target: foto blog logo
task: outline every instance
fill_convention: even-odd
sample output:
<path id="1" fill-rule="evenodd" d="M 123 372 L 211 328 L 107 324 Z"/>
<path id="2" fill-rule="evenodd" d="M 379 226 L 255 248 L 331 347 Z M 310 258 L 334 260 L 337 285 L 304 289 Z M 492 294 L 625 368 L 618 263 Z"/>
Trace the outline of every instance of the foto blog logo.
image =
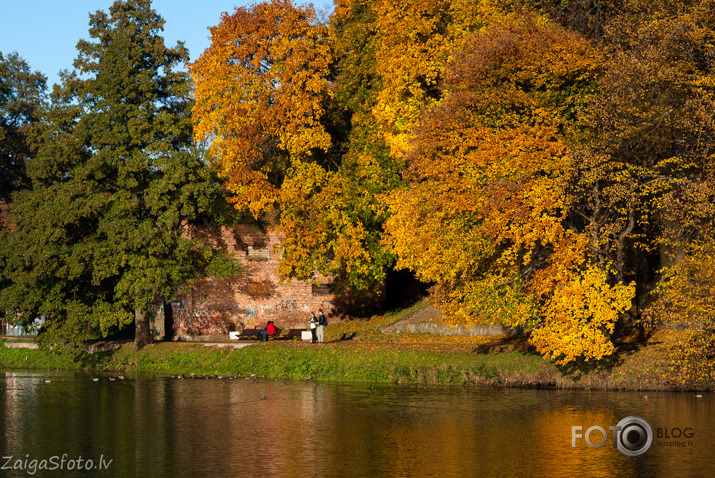
<path id="1" fill-rule="evenodd" d="M 654 438 L 653 428 L 648 421 L 640 417 L 630 416 L 619 421 L 617 425 L 608 427 L 612 434 L 613 444 L 622 454 L 633 457 L 643 455 L 651 448 Z M 572 426 L 572 448 L 577 447 L 577 440 L 584 439 L 591 448 L 599 448 L 605 445 L 608 440 L 608 432 L 601 426 L 595 425 L 590 427 L 583 432 L 583 426 Z"/>

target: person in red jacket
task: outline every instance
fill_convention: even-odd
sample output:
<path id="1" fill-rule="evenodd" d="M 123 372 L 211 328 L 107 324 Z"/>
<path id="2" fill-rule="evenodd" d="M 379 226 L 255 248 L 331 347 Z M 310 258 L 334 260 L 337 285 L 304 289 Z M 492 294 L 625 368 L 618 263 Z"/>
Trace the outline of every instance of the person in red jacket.
<path id="1" fill-rule="evenodd" d="M 267 341 L 268 339 L 268 335 L 277 335 L 277 330 L 273 322 L 274 321 L 269 321 L 265 329 L 259 331 L 259 335 L 261 340 L 263 341 Z"/>

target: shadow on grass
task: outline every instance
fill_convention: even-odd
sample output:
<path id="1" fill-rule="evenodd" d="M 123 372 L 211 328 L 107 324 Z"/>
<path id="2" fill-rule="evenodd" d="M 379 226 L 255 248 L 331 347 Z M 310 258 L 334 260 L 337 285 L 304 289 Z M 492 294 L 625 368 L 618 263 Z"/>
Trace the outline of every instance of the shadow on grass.
<path id="1" fill-rule="evenodd" d="M 597 361 L 588 361 L 580 360 L 564 365 L 557 365 L 557 367 L 563 375 L 582 375 L 597 370 L 599 371 L 610 372 L 615 368 L 623 364 L 625 358 L 637 352 L 648 344 L 653 332 L 640 326 L 618 328 L 611 337 L 614 347 L 614 353 L 609 356 Z"/>
<path id="2" fill-rule="evenodd" d="M 565 365 L 554 364 L 563 376 L 570 376 L 576 378 L 593 371 L 611 372 L 615 368 L 623 364 L 625 358 L 637 352 L 647 345 L 652 345 L 656 343 L 651 341 L 653 331 L 636 326 L 627 328 L 620 328 L 611 337 L 615 349 L 613 354 L 598 361 L 590 361 L 578 360 Z M 473 353 L 484 354 L 518 352 L 530 355 L 541 355 L 529 342 L 526 334 L 516 336 L 503 336 L 490 341 L 473 349 Z"/>
<path id="3" fill-rule="evenodd" d="M 92 369 L 96 370 L 105 368 L 107 364 L 116 351 L 105 351 L 101 352 L 97 352 L 93 353 L 83 352 L 77 357 L 77 362 L 82 369 Z"/>
<path id="4" fill-rule="evenodd" d="M 93 339 L 85 342 L 80 349 L 75 351 L 74 361 L 81 369 L 93 369 L 98 370 L 106 367 L 114 355 L 124 344 L 132 342 L 132 340 L 119 340 Z"/>
<path id="5" fill-rule="evenodd" d="M 493 340 L 488 343 L 477 346 L 473 351 L 475 353 L 484 354 L 488 354 L 510 352 L 519 352 L 538 355 L 538 353 L 534 347 L 528 342 L 528 336 L 524 335 L 516 335 L 514 336 L 502 336 Z"/>

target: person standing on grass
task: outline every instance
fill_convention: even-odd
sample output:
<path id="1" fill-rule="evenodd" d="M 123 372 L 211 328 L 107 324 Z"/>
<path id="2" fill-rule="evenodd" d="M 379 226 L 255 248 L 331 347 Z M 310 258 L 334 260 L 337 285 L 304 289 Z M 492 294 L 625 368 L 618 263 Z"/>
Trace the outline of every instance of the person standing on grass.
<path id="1" fill-rule="evenodd" d="M 311 315 L 309 324 L 312 336 L 312 342 L 310 343 L 316 343 L 317 337 L 317 330 L 318 320 L 314 312 L 311 311 Z"/>
<path id="2" fill-rule="evenodd" d="M 319 311 L 317 331 L 317 337 L 318 343 L 324 343 L 324 327 L 327 326 L 327 320 L 325 316 L 322 308 L 320 308 Z"/>

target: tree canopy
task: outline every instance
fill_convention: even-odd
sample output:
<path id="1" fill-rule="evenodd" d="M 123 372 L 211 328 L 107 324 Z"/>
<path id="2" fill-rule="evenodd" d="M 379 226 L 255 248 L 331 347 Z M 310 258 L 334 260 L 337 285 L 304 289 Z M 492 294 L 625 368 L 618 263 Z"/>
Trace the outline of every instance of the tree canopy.
<path id="1" fill-rule="evenodd" d="M 39 131 L 37 155 L 27 162 L 32 188 L 16 194 L 12 210 L 15 228 L 4 247 L 6 258 L 4 274 L 12 282 L 0 295 L 5 310 L 17 310 L 25 322 L 42 313 L 48 317 L 44 340 L 81 340 L 88 329 L 105 335 L 114 327 L 121 327 L 135 320 L 137 329 L 135 345 L 142 346 L 148 339 L 147 309 L 158 297 L 171 298 L 180 285 L 188 283 L 211 259 L 210 251 L 184 236 L 186 223 L 210 212 L 212 202 L 221 197 L 220 188 L 192 140 L 190 85 L 189 76 L 175 68 L 189 56 L 183 44 L 168 48 L 161 37 L 163 21 L 146 0 L 116 1 L 107 12 L 98 11 L 90 16 L 90 40 L 80 40 L 74 71 L 63 76 L 61 86 L 52 94 L 52 104 Z"/>
<path id="2" fill-rule="evenodd" d="M 39 120 L 41 109 L 45 102 L 46 77 L 38 72 L 32 72 L 28 64 L 15 52 L 4 55 L 0 51 L 0 201 L 9 201 L 12 192 L 27 187 L 28 180 L 25 163 L 31 156 L 29 133 L 31 126 Z"/>
<path id="3" fill-rule="evenodd" d="M 493 2 L 431 1 L 400 4 L 378 0 L 340 0 L 326 25 L 315 20 L 310 10 L 275 1 L 224 16 L 210 47 L 192 71 L 197 85 L 197 122 L 213 126 L 201 133 L 220 148 L 224 143 L 266 145 L 251 134 L 272 125 L 283 95 L 298 83 L 274 79 L 269 102 L 223 101 L 227 90 L 251 96 L 265 90 L 267 71 L 285 71 L 298 63 L 314 82 L 295 95 L 296 105 L 313 104 L 298 123 L 284 115 L 297 130 L 275 129 L 274 149 L 262 147 L 263 163 L 239 163 L 263 178 L 279 164 L 281 174 L 265 188 L 280 213 L 277 223 L 285 235 L 282 271 L 286 277 L 312 278 L 316 273 L 330 274 L 357 289 L 373 290 L 391 266 L 406 268 L 433 285 L 432 294 L 452 323 L 497 323 L 526 328 L 537 350 L 563 363 L 603 358 L 613 352 L 610 336 L 620 318 L 640 319 L 653 294 L 664 296 L 657 279 L 689 253 L 689 241 L 698 237 L 705 243 L 712 218 L 712 1 L 533 2 L 529 1 Z M 275 48 L 278 32 L 302 43 L 279 61 L 262 62 L 264 71 L 250 66 Z M 243 155 L 223 149 L 212 154 L 222 171 Z M 276 10 L 282 10 L 281 23 L 266 35 L 252 25 L 275 22 Z M 310 148 L 291 149 L 290 136 L 299 143 L 310 135 Z M 311 19 L 298 24 L 287 21 L 299 11 Z M 314 54 L 322 54 L 323 64 L 310 61 Z M 261 128 L 246 128 L 248 118 Z M 700 248 L 691 257 L 704 257 Z"/>
<path id="4" fill-rule="evenodd" d="M 66 75 L 39 130 L 26 136 L 41 100 L 42 79 L 14 56 L 1 62 L 4 72 L 2 106 L 7 113 L 24 90 L 32 100 L 9 130 L 5 112 L 2 132 L 19 138 L 10 154 L 3 150 L 3 167 L 14 169 L 3 190 L 32 186 L 15 194 L 16 229 L 9 239 L 24 255 L 4 254 L 6 276 L 14 282 L 2 292 L 3 303 L 33 313 L 41 310 L 104 329 L 130 320 L 130 310 L 142 310 L 156 294 L 166 294 L 206 262 L 207 252 L 181 237 L 182 224 L 205 213 L 219 189 L 191 140 L 207 147 L 205 159 L 224 183 L 237 210 L 273 224 L 283 235 L 282 276 L 312 280 L 325 275 L 353 293 L 380 294 L 388 270 L 403 267 L 433 286 L 430 293 L 450 324 L 488 323 L 523 327 L 539 352 L 563 364 L 598 360 L 613 353 L 612 333 L 620 322 L 680 322 L 696 330 L 677 360 L 692 365 L 715 350 L 711 299 L 705 291 L 712 272 L 715 110 L 715 0 L 507 1 L 422 0 L 404 3 L 381 0 L 338 0 L 329 19 L 320 18 L 312 6 L 297 6 L 289 0 L 272 0 L 227 12 L 211 31 L 211 46 L 188 68 L 194 84 L 192 105 L 187 76 L 172 69 L 187 57 L 182 45 L 166 49 L 159 34 L 162 22 L 145 1 L 131 0 L 91 16 L 90 40 L 78 43 L 77 72 Z M 679 367 L 712 380 L 713 369 Z M 35 158 L 25 140 L 37 141 Z"/>

